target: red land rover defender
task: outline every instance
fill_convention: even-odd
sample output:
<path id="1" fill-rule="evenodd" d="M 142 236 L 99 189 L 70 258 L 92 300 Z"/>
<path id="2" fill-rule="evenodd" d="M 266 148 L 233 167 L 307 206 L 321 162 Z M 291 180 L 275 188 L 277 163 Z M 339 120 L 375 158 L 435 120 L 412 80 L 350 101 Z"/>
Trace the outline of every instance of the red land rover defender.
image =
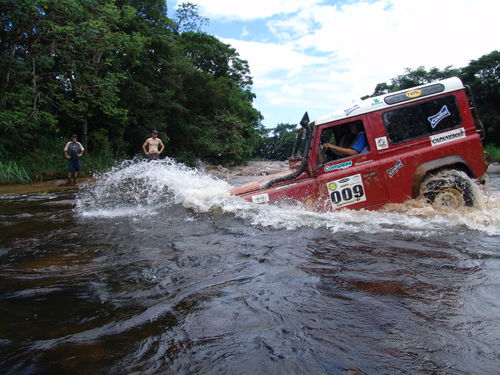
<path id="1" fill-rule="evenodd" d="M 302 154 L 294 154 L 289 159 L 290 170 L 236 187 L 232 190 L 232 194 L 257 203 L 288 201 L 296 201 L 320 210 L 328 210 L 346 207 L 353 209 L 376 209 L 387 203 L 401 203 L 412 198 L 424 197 L 433 204 L 453 207 L 472 206 L 476 204 L 473 189 L 474 180 L 482 183 L 487 167 L 484 157 L 481 140 L 484 130 L 476 114 L 471 94 L 458 78 L 451 78 L 441 81 L 368 99 L 342 111 L 336 112 L 310 122 L 306 113 L 302 120 L 296 144 L 302 145 Z"/>

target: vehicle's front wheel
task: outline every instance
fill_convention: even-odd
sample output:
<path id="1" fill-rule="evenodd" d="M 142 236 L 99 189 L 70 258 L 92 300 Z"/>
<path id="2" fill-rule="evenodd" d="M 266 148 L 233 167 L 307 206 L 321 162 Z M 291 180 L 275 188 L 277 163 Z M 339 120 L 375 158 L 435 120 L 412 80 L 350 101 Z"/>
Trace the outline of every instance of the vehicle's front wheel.
<path id="1" fill-rule="evenodd" d="M 474 193 L 473 181 L 463 172 L 455 170 L 445 170 L 435 175 L 431 175 L 424 180 L 421 185 L 421 195 L 436 207 L 447 207 L 451 208 L 472 207 L 477 205 L 477 199 Z"/>

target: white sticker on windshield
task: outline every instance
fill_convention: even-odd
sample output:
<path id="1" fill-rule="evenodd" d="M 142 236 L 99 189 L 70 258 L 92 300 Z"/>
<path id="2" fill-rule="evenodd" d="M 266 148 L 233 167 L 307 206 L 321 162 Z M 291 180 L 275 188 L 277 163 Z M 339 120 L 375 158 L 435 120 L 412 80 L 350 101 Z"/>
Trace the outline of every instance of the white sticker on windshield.
<path id="1" fill-rule="evenodd" d="M 366 197 L 361 174 L 355 175 L 332 181 L 326 184 L 333 208 L 340 208 L 360 202 L 366 201 Z"/>

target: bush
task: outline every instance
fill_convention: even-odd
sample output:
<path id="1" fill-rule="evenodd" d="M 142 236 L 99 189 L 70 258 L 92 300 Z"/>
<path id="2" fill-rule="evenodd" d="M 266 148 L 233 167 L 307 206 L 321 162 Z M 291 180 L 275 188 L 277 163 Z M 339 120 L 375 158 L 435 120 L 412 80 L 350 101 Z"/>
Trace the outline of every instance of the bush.
<path id="1" fill-rule="evenodd" d="M 484 147 L 485 151 L 487 160 L 491 162 L 500 162 L 500 148 L 496 146 L 493 144 L 489 144 Z"/>
<path id="2" fill-rule="evenodd" d="M 5 184 L 13 183 L 18 184 L 28 184 L 32 182 L 32 181 L 28 173 L 24 167 L 20 166 L 15 162 L 11 161 L 4 163 L 0 160 L 0 183 Z"/>
<path id="3" fill-rule="evenodd" d="M 0 162 L 0 184 L 27 184 L 47 180 L 59 178 L 65 178 L 67 175 L 67 161 L 64 155 L 63 150 L 66 140 L 57 138 L 50 140 L 41 140 L 39 148 L 27 154 L 9 154 L 0 148 L 0 157 L 7 162 Z M 95 173 L 109 168 L 116 163 L 114 155 L 109 150 L 105 149 L 98 152 L 90 153 L 85 152 L 82 158 L 82 169 L 78 176 L 89 176 Z"/>

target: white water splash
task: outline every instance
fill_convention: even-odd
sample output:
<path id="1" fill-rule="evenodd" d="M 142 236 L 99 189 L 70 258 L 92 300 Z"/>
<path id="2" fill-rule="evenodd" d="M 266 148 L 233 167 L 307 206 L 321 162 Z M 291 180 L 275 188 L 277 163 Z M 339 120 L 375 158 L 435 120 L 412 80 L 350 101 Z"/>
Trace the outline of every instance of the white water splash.
<path id="1" fill-rule="evenodd" d="M 373 233 L 388 232 L 396 232 L 426 236 L 437 235 L 452 232 L 459 233 L 465 229 L 479 231 L 491 236 L 500 235 L 500 191 L 491 189 L 487 194 L 479 193 L 482 202 L 478 208 L 466 208 L 458 210 L 438 210 L 421 201 L 410 201 L 403 204 L 390 204 L 378 211 L 355 211 L 346 209 L 332 212 L 315 212 L 303 207 L 294 206 L 260 205 L 248 202 L 238 197 L 230 196 L 231 187 L 227 182 L 208 175 L 196 169 L 189 168 L 170 159 L 164 159 L 148 163 L 144 161 L 127 161 L 107 172 L 96 177 L 96 182 L 83 188 L 77 197 L 77 212 L 83 217 L 98 217 L 141 216 L 156 215 L 163 209 L 179 204 L 188 209 L 202 213 L 227 213 L 243 219 L 252 225 L 291 230 L 302 227 L 321 228 L 336 232 L 340 231 Z"/>
<path id="2" fill-rule="evenodd" d="M 102 217 L 108 215 L 112 217 L 136 215 L 140 216 L 156 214 L 160 208 L 168 207 L 174 204 L 182 204 L 186 207 L 203 212 L 210 210 L 218 201 L 229 195 L 230 186 L 227 182 L 215 179 L 196 170 L 175 162 L 171 158 L 150 162 L 133 160 L 125 162 L 105 173 L 96 176 L 95 182 L 83 187 L 77 198 L 77 212 L 83 216 L 91 217 L 96 216 Z"/>

